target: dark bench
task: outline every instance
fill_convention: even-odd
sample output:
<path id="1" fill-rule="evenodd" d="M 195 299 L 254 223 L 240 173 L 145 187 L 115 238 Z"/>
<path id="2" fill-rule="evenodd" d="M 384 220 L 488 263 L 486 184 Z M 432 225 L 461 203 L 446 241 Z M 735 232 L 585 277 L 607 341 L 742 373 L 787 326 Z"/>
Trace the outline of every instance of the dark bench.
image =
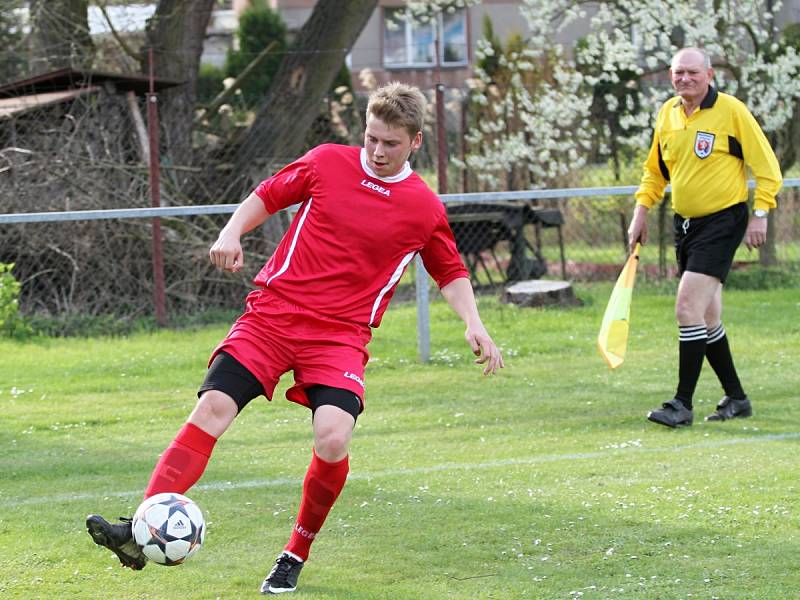
<path id="1" fill-rule="evenodd" d="M 473 279 L 477 282 L 477 270 L 479 265 L 486 274 L 491 286 L 495 284 L 483 254 L 491 256 L 498 271 L 504 275 L 506 281 L 517 281 L 527 279 L 535 279 L 546 273 L 547 269 L 542 253 L 541 228 L 557 228 L 561 262 L 562 278 L 565 278 L 566 268 L 561 226 L 565 223 L 560 210 L 533 205 L 528 202 L 506 202 L 476 203 L 447 203 L 448 219 L 454 234 L 459 251 L 462 255 Z M 496 246 L 502 242 L 509 242 L 510 256 L 507 267 L 503 267 L 496 253 Z M 525 234 L 525 226 L 530 224 L 534 226 L 534 239 L 532 244 Z"/>

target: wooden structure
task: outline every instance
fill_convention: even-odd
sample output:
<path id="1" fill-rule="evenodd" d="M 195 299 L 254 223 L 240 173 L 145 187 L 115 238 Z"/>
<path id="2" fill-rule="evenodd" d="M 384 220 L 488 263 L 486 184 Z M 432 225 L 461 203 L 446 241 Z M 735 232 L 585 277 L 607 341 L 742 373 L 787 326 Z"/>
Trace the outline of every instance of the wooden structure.
<path id="1" fill-rule="evenodd" d="M 149 77 L 142 74 L 124 74 L 66 68 L 62 68 L 22 80 L 16 81 L 0 86 L 0 119 L 6 118 L 11 119 L 22 117 L 32 110 L 50 106 L 55 107 L 69 103 L 81 97 L 105 94 L 113 95 L 124 94 L 136 130 L 142 162 L 148 163 L 149 157 L 147 135 L 136 97 L 143 96 L 149 91 Z M 154 79 L 154 90 L 157 91 L 181 85 L 181 82 L 163 79 Z"/>
<path id="2" fill-rule="evenodd" d="M 562 278 L 566 275 L 566 262 L 561 227 L 565 222 L 559 209 L 548 209 L 523 200 L 523 202 L 455 203 L 447 204 L 448 218 L 459 250 L 463 256 L 473 281 L 477 281 L 479 267 L 485 273 L 491 285 L 495 284 L 491 271 L 501 274 L 505 281 L 518 281 L 541 277 L 548 271 L 542 252 L 541 228 L 557 228 Z M 507 241 L 509 249 L 509 258 L 505 266 L 498 256 L 496 246 Z M 525 233 L 527 225 L 533 225 L 534 236 L 532 242 Z M 489 256 L 494 263 L 493 270 L 487 262 Z"/>

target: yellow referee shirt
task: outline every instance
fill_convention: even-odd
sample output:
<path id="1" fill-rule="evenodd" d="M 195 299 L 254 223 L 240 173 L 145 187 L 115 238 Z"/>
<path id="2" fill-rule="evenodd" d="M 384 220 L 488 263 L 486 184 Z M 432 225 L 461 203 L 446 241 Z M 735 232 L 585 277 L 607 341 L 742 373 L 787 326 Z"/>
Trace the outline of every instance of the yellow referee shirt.
<path id="1" fill-rule="evenodd" d="M 748 195 L 745 171 L 745 163 L 749 166 L 756 181 L 754 208 L 768 210 L 776 206 L 775 197 L 781 186 L 782 177 L 777 159 L 758 123 L 743 103 L 734 97 L 709 87 L 709 91 L 697 110 L 687 118 L 679 95 L 662 104 L 657 117 L 652 145 L 644 165 L 644 174 L 635 196 L 638 203 L 650 208 L 661 200 L 667 184 L 671 182 L 673 211 L 686 218 L 705 216 L 746 200 Z"/>

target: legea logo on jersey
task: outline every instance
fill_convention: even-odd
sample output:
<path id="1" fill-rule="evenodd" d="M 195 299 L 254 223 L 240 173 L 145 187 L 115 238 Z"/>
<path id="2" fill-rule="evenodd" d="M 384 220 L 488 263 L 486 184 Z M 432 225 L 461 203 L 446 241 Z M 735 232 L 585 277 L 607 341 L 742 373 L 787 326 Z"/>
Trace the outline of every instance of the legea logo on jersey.
<path id="1" fill-rule="evenodd" d="M 348 371 L 345 371 L 343 374 L 344 377 L 352 380 L 355 381 L 363 388 L 365 387 L 365 384 L 361 377 L 355 374 Z"/>
<path id="2" fill-rule="evenodd" d="M 390 196 L 390 190 L 383 187 L 377 184 L 362 178 L 361 185 L 368 188 L 369 188 L 378 192 L 386 196 Z"/>

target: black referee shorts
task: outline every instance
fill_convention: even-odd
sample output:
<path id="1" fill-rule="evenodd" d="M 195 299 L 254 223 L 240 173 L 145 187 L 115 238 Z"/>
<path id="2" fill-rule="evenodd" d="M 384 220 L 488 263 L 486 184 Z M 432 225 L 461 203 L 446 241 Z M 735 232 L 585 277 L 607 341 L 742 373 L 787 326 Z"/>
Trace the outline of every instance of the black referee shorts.
<path id="1" fill-rule="evenodd" d="M 674 227 L 675 249 L 679 275 L 689 271 L 712 276 L 724 282 L 731 267 L 734 256 L 745 235 L 749 218 L 749 210 L 745 201 L 706 216 L 687 219 L 676 213 L 674 217 Z"/>

